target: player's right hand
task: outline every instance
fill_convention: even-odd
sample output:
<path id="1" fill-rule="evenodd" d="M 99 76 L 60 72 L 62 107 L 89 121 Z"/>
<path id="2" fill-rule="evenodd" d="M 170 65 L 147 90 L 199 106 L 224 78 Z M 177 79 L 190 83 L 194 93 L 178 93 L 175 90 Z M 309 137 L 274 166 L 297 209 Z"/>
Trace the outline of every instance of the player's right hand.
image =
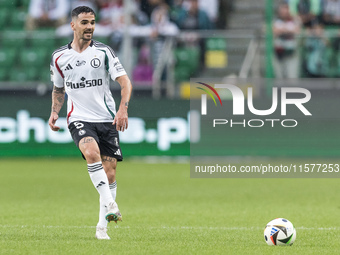
<path id="1" fill-rule="evenodd" d="M 49 122 L 48 122 L 51 129 L 51 130 L 55 131 L 59 131 L 60 129 L 61 128 L 55 125 L 56 122 L 59 117 L 57 113 L 53 112 L 52 112 L 49 119 Z"/>

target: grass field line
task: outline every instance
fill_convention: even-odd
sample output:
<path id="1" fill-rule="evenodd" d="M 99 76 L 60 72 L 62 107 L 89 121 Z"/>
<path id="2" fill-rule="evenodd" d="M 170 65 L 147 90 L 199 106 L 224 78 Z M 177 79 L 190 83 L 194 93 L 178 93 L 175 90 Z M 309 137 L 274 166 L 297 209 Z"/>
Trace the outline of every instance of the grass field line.
<path id="1" fill-rule="evenodd" d="M 156 229 L 181 230 L 223 230 L 227 231 L 238 230 L 260 230 L 265 228 L 263 227 L 212 227 L 204 226 L 200 227 L 196 226 L 157 226 L 159 227 L 152 226 L 148 227 L 142 226 L 124 226 L 115 225 L 111 226 L 107 226 L 110 227 L 122 229 L 147 229 L 151 230 Z M 42 225 L 0 225 L 0 229 L 3 228 L 37 228 L 42 229 L 40 228 L 65 229 L 92 229 L 96 226 L 74 226 Z M 298 230 L 313 231 L 318 230 L 327 231 L 332 230 L 339 231 L 340 227 L 306 227 L 303 226 L 295 228 Z"/>

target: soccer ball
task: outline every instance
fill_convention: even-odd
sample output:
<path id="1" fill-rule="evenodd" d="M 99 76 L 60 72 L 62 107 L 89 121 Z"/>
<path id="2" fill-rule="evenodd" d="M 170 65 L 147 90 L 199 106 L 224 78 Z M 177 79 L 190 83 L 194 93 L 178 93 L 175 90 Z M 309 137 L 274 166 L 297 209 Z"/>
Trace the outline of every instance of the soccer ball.
<path id="1" fill-rule="evenodd" d="M 289 220 L 282 218 L 276 218 L 268 223 L 265 228 L 264 231 L 264 236 L 265 240 L 268 245 L 278 245 L 282 246 L 287 245 L 292 245 L 294 242 L 296 238 L 296 231 L 293 225 Z"/>

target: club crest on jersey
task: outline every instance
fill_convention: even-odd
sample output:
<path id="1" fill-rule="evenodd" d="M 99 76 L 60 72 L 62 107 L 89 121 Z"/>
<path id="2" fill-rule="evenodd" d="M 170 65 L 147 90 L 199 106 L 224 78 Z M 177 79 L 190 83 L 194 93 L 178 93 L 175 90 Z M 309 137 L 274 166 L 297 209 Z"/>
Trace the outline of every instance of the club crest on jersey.
<path id="1" fill-rule="evenodd" d="M 79 130 L 78 134 L 79 136 L 83 136 L 86 132 L 85 130 Z"/>
<path id="2" fill-rule="evenodd" d="M 90 63 L 93 68 L 97 68 L 101 65 L 101 61 L 97 58 L 93 58 L 95 59 L 92 59 Z"/>

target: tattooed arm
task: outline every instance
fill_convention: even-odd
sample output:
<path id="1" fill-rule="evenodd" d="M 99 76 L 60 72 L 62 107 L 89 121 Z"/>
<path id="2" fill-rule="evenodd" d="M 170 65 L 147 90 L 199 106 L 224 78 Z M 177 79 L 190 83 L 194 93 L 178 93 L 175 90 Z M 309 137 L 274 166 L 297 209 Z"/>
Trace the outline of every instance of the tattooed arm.
<path id="1" fill-rule="evenodd" d="M 121 88 L 121 100 L 120 104 L 119 109 L 114 119 L 113 124 L 116 124 L 116 129 L 119 131 L 123 131 L 128 128 L 128 115 L 127 111 L 131 95 L 132 90 L 132 86 L 130 80 L 127 75 L 124 75 L 117 78 L 116 81 L 120 84 Z"/>
<path id="2" fill-rule="evenodd" d="M 54 125 L 59 117 L 58 115 L 63 105 L 65 96 L 65 91 L 64 87 L 60 88 L 59 88 L 55 86 L 53 87 L 52 98 L 52 103 L 51 114 L 49 120 L 49 124 L 50 128 L 54 131 L 58 131 L 60 128 L 60 127 Z"/>

